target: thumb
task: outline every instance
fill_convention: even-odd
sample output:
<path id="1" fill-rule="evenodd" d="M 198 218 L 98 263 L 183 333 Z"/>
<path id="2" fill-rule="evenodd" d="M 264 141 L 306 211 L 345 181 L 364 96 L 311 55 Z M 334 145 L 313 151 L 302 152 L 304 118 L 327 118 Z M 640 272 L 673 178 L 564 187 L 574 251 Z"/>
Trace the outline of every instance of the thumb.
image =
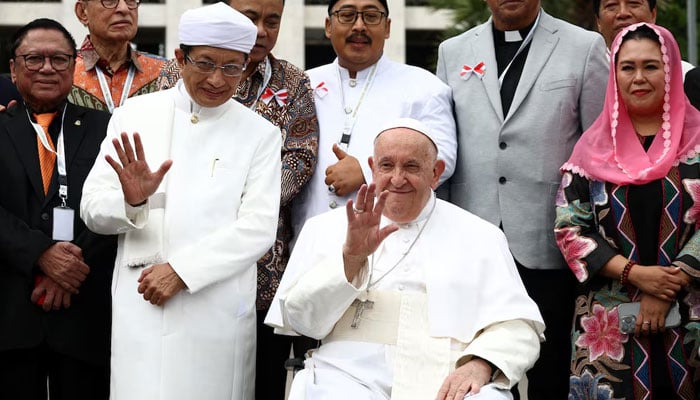
<path id="1" fill-rule="evenodd" d="M 347 155 L 347 153 L 340 148 L 337 143 L 335 144 L 334 144 L 332 149 L 338 160 L 340 160 L 344 159 Z"/>

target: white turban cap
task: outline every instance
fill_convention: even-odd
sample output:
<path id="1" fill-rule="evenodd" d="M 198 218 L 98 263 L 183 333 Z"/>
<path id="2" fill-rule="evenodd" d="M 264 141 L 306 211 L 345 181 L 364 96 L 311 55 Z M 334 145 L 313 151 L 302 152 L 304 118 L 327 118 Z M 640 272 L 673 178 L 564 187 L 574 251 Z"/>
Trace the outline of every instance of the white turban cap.
<path id="1" fill-rule="evenodd" d="M 403 118 L 395 119 L 382 126 L 381 130 L 379 132 L 375 137 L 375 141 L 382 133 L 388 130 L 399 128 L 407 128 L 418 132 L 424 135 L 432 142 L 437 150 L 437 142 L 432 131 L 424 124 L 418 120 L 411 118 Z"/>
<path id="2" fill-rule="evenodd" d="M 248 54 L 254 46 L 257 35 L 257 28 L 249 18 L 224 3 L 218 3 L 188 10 L 184 12 L 180 20 L 179 29 L 179 43 L 191 46 L 208 46 L 238 51 Z"/>

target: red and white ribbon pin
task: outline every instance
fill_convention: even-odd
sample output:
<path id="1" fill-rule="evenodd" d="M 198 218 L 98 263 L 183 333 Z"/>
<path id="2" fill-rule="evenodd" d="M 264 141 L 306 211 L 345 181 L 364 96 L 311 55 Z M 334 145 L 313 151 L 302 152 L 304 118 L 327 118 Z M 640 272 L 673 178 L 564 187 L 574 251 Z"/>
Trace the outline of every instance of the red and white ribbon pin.
<path id="1" fill-rule="evenodd" d="M 287 89 L 281 89 L 274 93 L 268 86 L 265 90 L 261 96 L 261 98 L 266 105 L 268 105 L 270 101 L 274 98 L 279 106 L 284 106 L 287 101 L 288 93 Z"/>
<path id="2" fill-rule="evenodd" d="M 327 87 L 323 81 L 318 84 L 314 90 L 315 94 L 320 98 L 321 98 L 325 97 L 328 93 L 329 91 Z"/>
<path id="3" fill-rule="evenodd" d="M 460 77 L 464 80 L 468 80 L 472 74 L 477 75 L 482 80 L 485 73 L 485 64 L 483 61 L 472 67 L 466 64 L 463 67 L 460 73 Z"/>

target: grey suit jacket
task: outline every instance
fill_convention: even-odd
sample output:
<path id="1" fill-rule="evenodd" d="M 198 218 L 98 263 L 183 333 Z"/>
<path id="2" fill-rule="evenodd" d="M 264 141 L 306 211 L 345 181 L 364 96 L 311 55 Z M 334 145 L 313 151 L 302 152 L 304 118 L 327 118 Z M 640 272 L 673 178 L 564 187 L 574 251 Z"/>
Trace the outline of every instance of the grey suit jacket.
<path id="1" fill-rule="evenodd" d="M 598 116 L 602 109 L 608 75 L 605 45 L 601 35 L 580 28 L 550 16 L 543 11 L 533 37 L 522 74 L 507 116 L 502 115 L 502 110 L 491 20 L 440 44 L 437 75 L 452 88 L 458 129 L 458 152 L 456 170 L 448 185 L 450 201 L 497 225 L 502 224 L 515 259 L 528 268 L 543 269 L 567 268 L 553 237 L 555 197 L 560 181 L 559 168 L 568 158 L 579 136 Z M 486 73 L 481 78 L 475 74 L 459 76 L 465 64 L 472 67 L 483 61 Z"/>

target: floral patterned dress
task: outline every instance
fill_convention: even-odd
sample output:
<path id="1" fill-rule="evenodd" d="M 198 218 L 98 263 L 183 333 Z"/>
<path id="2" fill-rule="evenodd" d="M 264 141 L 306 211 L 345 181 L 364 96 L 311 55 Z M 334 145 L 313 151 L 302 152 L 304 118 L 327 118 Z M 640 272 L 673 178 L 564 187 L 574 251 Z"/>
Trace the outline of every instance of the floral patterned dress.
<path id="1" fill-rule="evenodd" d="M 614 255 L 620 254 L 643 265 L 669 265 L 674 261 L 681 261 L 696 269 L 700 268 L 700 234 L 697 229 L 700 222 L 700 154 L 672 168 L 665 178 L 642 185 L 622 185 L 590 180 L 566 170 L 557 198 L 556 240 L 573 273 L 580 283 L 576 304 L 575 323 L 572 333 L 572 356 L 569 399 L 628 399 L 699 399 L 700 360 L 698 354 L 700 342 L 700 291 L 691 288 L 678 294 L 682 318 L 681 326 L 656 335 L 637 337 L 620 332 L 619 326 L 618 304 L 639 300 L 640 292 L 635 286 L 624 286 L 616 279 L 609 279 L 597 273 Z"/>

